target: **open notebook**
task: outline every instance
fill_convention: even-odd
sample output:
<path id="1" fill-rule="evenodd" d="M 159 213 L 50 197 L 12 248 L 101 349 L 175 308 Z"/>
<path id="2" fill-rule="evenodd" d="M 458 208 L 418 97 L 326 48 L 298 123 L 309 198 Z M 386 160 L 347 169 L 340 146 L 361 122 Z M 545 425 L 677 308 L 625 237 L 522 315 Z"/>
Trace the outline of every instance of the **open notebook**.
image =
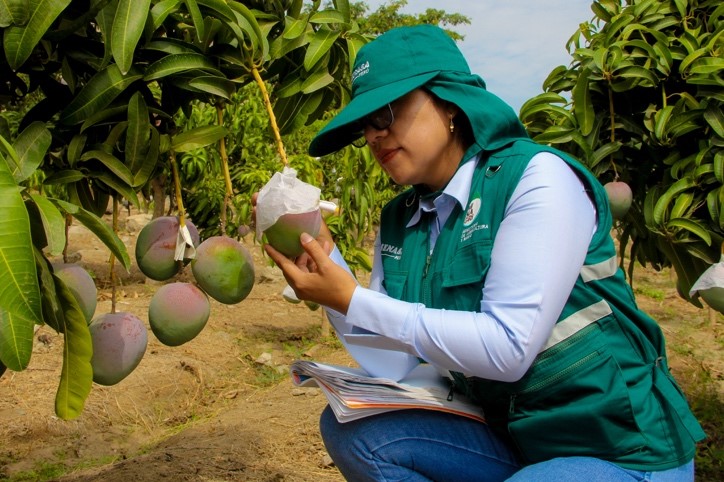
<path id="1" fill-rule="evenodd" d="M 298 386 L 318 386 L 326 396 L 330 406 L 341 423 L 388 411 L 413 408 L 443 411 L 460 415 L 484 422 L 483 410 L 460 394 L 452 393 L 450 380 L 440 375 L 434 367 L 428 364 L 420 364 L 399 381 L 383 378 L 369 376 L 363 369 L 339 366 L 310 361 L 299 360 L 294 362 L 290 368 L 293 383 Z"/>

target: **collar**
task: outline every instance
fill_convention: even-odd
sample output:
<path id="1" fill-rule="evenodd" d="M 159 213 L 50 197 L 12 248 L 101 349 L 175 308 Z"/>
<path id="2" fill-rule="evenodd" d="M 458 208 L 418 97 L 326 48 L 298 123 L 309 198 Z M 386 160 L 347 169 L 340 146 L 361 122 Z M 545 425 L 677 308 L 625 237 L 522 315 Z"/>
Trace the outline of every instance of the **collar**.
<path id="1" fill-rule="evenodd" d="M 461 165 L 443 190 L 440 192 L 425 196 L 420 197 L 417 195 L 418 206 L 416 211 L 411 218 L 406 227 L 410 227 L 419 223 L 421 219 L 422 211 L 437 211 L 442 226 L 446 221 L 456 204 L 458 204 L 463 208 L 467 206 L 475 168 L 480 160 L 480 154 L 477 154 L 470 162 L 466 162 Z"/>

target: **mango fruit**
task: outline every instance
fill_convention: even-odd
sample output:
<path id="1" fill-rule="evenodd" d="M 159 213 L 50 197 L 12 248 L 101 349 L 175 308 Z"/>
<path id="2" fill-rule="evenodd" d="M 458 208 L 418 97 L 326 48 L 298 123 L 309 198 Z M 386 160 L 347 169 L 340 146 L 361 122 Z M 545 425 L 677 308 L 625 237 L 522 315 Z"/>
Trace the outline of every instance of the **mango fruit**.
<path id="1" fill-rule="evenodd" d="M 278 251 L 288 257 L 293 258 L 305 253 L 300 241 L 300 236 L 304 231 L 315 238 L 318 236 L 321 225 L 322 218 L 320 210 L 318 209 L 304 213 L 288 213 L 280 216 L 274 224 L 264 232 L 268 243 Z"/>
<path id="2" fill-rule="evenodd" d="M 179 346 L 195 338 L 206 325 L 210 315 L 210 303 L 207 296 L 201 289 L 190 283 L 177 282 L 161 286 L 152 297 L 148 311 L 151 330 L 159 341 L 168 346 Z"/>
<path id="3" fill-rule="evenodd" d="M 97 288 L 94 281 L 88 272 L 82 267 L 76 264 L 68 263 L 53 263 L 53 270 L 54 274 L 61 279 L 76 300 L 88 324 L 92 321 L 97 305 Z"/>
<path id="4" fill-rule="evenodd" d="M 237 304 L 246 298 L 253 287 L 255 279 L 253 260 L 247 249 L 237 241 L 227 236 L 214 236 L 205 240 L 198 246 L 195 259 L 191 263 L 192 273 L 200 288 L 207 294 L 219 302 L 226 304 Z"/>
<path id="5" fill-rule="evenodd" d="M 165 281 L 176 275 L 180 269 L 180 265 L 174 258 L 179 227 L 179 219 L 175 216 L 163 216 L 154 219 L 144 226 L 137 237 L 135 256 L 137 264 L 142 273 L 149 278 L 159 281 Z M 186 220 L 186 225 L 189 231 L 194 247 L 198 246 L 200 239 L 198 231 L 191 221 Z M 187 263 L 191 260 L 185 259 L 183 263 Z"/>
<path id="6" fill-rule="evenodd" d="M 699 290 L 698 292 L 700 296 L 706 303 L 709 306 L 720 313 L 724 314 L 724 287 L 714 286 L 703 290 Z"/>
<path id="7" fill-rule="evenodd" d="M 632 192 L 630 187 L 627 183 L 620 181 L 613 181 L 605 184 L 604 187 L 608 195 L 612 215 L 614 219 L 622 220 L 630 208 L 632 203 Z"/>
<path id="8" fill-rule="evenodd" d="M 93 370 L 93 381 L 101 385 L 115 385 L 130 374 L 139 364 L 145 353 L 147 345 L 147 330 L 143 322 L 133 314 L 125 312 L 117 312 L 96 317 L 89 326 L 92 342 L 93 352 L 91 363 Z"/>

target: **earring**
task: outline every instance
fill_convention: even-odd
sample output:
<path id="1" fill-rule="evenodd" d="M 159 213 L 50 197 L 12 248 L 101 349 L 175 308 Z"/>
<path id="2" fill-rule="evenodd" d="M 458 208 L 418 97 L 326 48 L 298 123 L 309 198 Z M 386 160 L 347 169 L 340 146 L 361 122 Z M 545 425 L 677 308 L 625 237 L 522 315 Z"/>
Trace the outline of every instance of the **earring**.
<path id="1" fill-rule="evenodd" d="M 454 117 L 450 116 L 449 129 L 450 133 L 453 133 L 455 128 L 454 121 L 453 123 L 453 118 Z"/>

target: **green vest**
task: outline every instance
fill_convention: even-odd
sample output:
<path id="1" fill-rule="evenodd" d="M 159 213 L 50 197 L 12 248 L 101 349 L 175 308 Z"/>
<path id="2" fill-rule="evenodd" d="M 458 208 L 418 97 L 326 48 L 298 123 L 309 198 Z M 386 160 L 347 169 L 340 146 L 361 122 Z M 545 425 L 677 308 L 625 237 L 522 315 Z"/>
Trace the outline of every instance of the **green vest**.
<path id="1" fill-rule="evenodd" d="M 662 332 L 656 322 L 639 309 L 619 264 L 610 231 L 612 221 L 604 188 L 586 168 L 563 153 L 524 139 L 496 152 L 483 152 L 474 174 L 467 209 L 456 206 L 439 235 L 433 254 L 429 255 L 429 223 L 425 217 L 413 227 L 405 227 L 418 207 L 418 193 L 412 188 L 388 203 L 382 211 L 381 249 L 385 288 L 391 297 L 436 308 L 479 312 L 494 239 L 510 198 L 532 156 L 547 150 L 563 158 L 583 181 L 596 206 L 599 220 L 579 277 L 547 343 L 523 378 L 513 383 L 471 378 L 453 372 L 457 389 L 482 404 L 488 424 L 513 441 L 523 462 L 534 463 L 561 456 L 589 456 L 608 460 L 626 468 L 641 470 L 664 470 L 684 464 L 694 457 L 697 442 L 706 436 L 692 414 L 682 392 L 668 370 Z"/>

